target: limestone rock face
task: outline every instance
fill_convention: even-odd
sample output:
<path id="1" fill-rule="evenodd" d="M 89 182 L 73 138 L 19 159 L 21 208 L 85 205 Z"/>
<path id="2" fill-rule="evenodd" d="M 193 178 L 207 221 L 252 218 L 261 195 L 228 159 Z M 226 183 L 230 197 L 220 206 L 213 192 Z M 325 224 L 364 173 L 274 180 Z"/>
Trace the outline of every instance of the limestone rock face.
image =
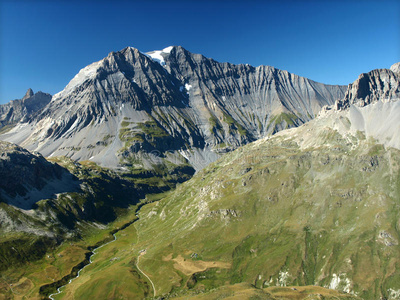
<path id="1" fill-rule="evenodd" d="M 371 72 L 361 74 L 355 82 L 349 85 L 344 98 L 336 102 L 336 109 L 346 109 L 352 104 L 361 107 L 379 101 L 386 102 L 400 99 L 400 76 L 399 69 L 400 63 L 397 63 L 389 69 L 378 69 L 370 71 Z"/>
<path id="2" fill-rule="evenodd" d="M 40 91 L 35 94 L 33 93 L 32 89 L 28 89 L 28 90 L 23 98 L 18 100 L 13 100 L 6 104 L 0 106 L 0 128 L 6 125 L 9 125 L 17 123 L 20 121 L 25 121 L 34 114 L 41 110 L 43 108 L 49 103 L 51 99 L 51 95 Z"/>
<path id="3" fill-rule="evenodd" d="M 140 160 L 145 159 L 151 165 L 165 158 L 181 161 L 185 160 L 199 169 L 224 153 L 255 140 L 283 129 L 300 125 L 312 119 L 324 105 L 331 105 L 336 100 L 344 97 L 345 87 L 326 85 L 268 66 L 253 67 L 249 65 L 237 65 L 217 62 L 200 54 L 194 54 L 179 46 L 175 46 L 145 54 L 130 46 L 118 52 L 112 52 L 105 58 L 82 69 L 61 92 L 53 96 L 52 100 L 40 113 L 20 124 L 0 138 L 39 152 L 46 156 L 56 156 L 65 155 L 78 160 L 90 159 L 104 166 L 115 168 L 142 154 Z"/>

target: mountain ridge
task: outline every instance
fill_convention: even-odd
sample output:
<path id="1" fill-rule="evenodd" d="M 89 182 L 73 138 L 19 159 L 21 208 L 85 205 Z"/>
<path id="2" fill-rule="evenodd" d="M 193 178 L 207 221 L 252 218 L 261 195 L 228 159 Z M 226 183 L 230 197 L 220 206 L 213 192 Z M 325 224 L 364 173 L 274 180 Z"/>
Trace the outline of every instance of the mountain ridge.
<path id="1" fill-rule="evenodd" d="M 110 152 L 116 150 L 125 161 L 117 172 L 102 168 L 91 161 L 77 162 L 64 157 L 47 158 L 63 166 L 79 179 L 80 193 L 60 193 L 52 198 L 37 202 L 32 210 L 22 210 L 0 202 L 0 229 L 8 234 L 7 228 L 24 235 L 22 240 L 12 241 L 14 232 L 1 241 L 0 268 L 6 269 L 16 287 L 23 276 L 32 278 L 54 267 L 52 259 L 44 257 L 38 265 L 41 270 L 15 275 L 14 264 L 40 259 L 48 250 L 44 246 L 33 256 L 13 257 L 13 249 L 36 249 L 37 243 L 51 242 L 54 250 L 60 240 L 80 239 L 88 228 L 102 228 L 122 213 L 123 219 L 135 214 L 135 223 L 128 222 L 113 245 L 98 254 L 96 265 L 86 268 L 82 275 L 64 288 L 63 296 L 86 298 L 95 294 L 146 297 L 151 290 L 142 274 L 151 279 L 155 295 L 162 297 L 187 297 L 215 292 L 219 297 L 242 285 L 244 289 L 251 285 L 257 290 L 248 291 L 273 298 L 268 291 L 296 298 L 301 296 L 293 286 L 317 285 L 322 288 L 301 287 L 309 290 L 309 297 L 321 298 L 329 295 L 351 299 L 397 299 L 400 292 L 398 263 L 400 238 L 399 225 L 400 131 L 399 127 L 400 107 L 396 74 L 388 70 L 373 70 L 351 84 L 342 99 L 325 106 L 316 118 L 302 125 L 298 115 L 281 115 L 270 117 L 276 124 L 301 125 L 250 142 L 258 136 L 246 123 L 246 106 L 242 109 L 238 97 L 251 100 L 258 85 L 246 84 L 258 76 L 246 75 L 250 67 L 231 67 L 227 64 L 217 64 L 199 55 L 179 53 L 172 48 L 169 54 L 184 60 L 179 63 L 161 53 L 164 65 L 130 49 L 122 53 L 110 54 L 106 64 L 94 72 L 87 70 L 79 76 L 83 83 L 61 95 L 41 112 L 42 119 L 16 125 L 14 132 L 26 130 L 19 138 L 25 142 L 34 130 L 31 125 L 45 124 L 37 129 L 37 146 L 52 140 L 55 154 L 68 139 L 79 142 L 71 152 L 87 151 L 94 148 L 83 148 L 84 139 L 91 139 Z M 219 139 L 220 144 L 231 140 L 231 152 L 197 172 L 192 179 L 194 159 L 189 157 L 195 143 L 208 147 Z M 173 97 L 158 98 L 157 91 L 146 90 L 156 77 L 164 74 L 170 64 L 178 84 L 170 93 L 181 92 L 188 101 L 175 106 Z M 145 94 L 141 111 L 117 95 L 117 84 L 131 81 Z M 259 78 L 273 86 L 287 92 L 286 85 L 303 79 L 264 67 Z M 139 201 L 144 204 L 139 212 L 123 213 Z M 113 129 L 114 138 L 102 136 L 112 131 L 104 131 L 93 139 L 98 129 Z M 29 157 L 36 156 L 17 146 L 5 144 Z M 110 90 L 114 98 L 104 100 L 99 92 Z M 199 116 L 192 110 L 194 106 L 205 109 L 208 114 Z M 53 278 L 64 278 L 69 271 L 64 269 Z M 103 114 L 87 116 L 91 109 L 97 109 Z M 162 101 L 147 111 L 146 105 L 154 101 Z M 174 191 L 155 196 L 150 194 L 173 189 L 179 183 Z M 0 287 L 10 294 L 14 291 L 0 282 Z M 36 286 L 25 289 L 36 294 L 40 288 Z M 40 284 L 54 285 L 47 276 Z M 249 143 L 235 150 L 235 142 Z M 282 98 L 287 110 L 291 109 L 291 103 Z M 348 107 L 337 104 L 347 98 Z M 134 54 L 143 61 L 135 65 Z M 236 114 L 229 114 L 233 107 L 239 108 Z M 150 72 L 142 72 L 146 62 Z M 74 248 L 63 243 L 64 250 Z M 93 97 L 86 99 L 85 94 L 91 92 Z M 194 71 L 183 71 L 186 65 Z M 302 83 L 311 89 L 305 78 Z"/>
<path id="2" fill-rule="evenodd" d="M 31 88 L 29 88 L 23 98 L 14 100 L 12 100 L 8 103 L 0 105 L 0 128 L 7 126 L 11 126 L 21 121 L 26 122 L 32 116 L 37 113 L 47 105 L 50 101 L 52 96 L 49 94 L 39 91 L 35 94 Z"/>
<path id="3" fill-rule="evenodd" d="M 329 86 L 270 67 L 263 66 L 257 67 L 217 62 L 200 54 L 193 54 L 178 45 L 154 52 L 159 56 L 156 60 L 134 48 L 127 47 L 117 52 L 112 52 L 105 58 L 82 69 L 61 92 L 54 95 L 50 103 L 37 115 L 26 123 L 20 123 L 11 131 L 0 138 L 39 152 L 46 156 L 56 156 L 65 155 L 77 160 L 91 159 L 104 167 L 120 168 L 140 156 L 147 168 L 164 160 L 189 161 L 196 169 L 200 169 L 224 153 L 262 137 L 288 127 L 297 126 L 313 118 L 324 105 L 331 104 L 344 96 L 345 86 Z"/>

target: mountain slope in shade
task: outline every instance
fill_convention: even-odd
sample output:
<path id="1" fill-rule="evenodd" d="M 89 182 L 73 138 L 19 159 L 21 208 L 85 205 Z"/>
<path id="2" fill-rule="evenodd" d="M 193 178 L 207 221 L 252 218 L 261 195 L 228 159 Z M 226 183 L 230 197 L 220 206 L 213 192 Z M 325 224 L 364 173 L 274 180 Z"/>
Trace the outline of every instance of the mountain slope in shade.
<path id="1" fill-rule="evenodd" d="M 199 169 L 218 158 L 220 154 L 284 128 L 297 126 L 313 118 L 325 104 L 333 104 L 335 100 L 343 98 L 345 87 L 324 85 L 271 67 L 264 66 L 256 67 L 217 62 L 198 54 L 193 54 L 181 47 L 169 47 L 163 50 L 145 54 L 136 49 L 129 47 L 117 52 L 112 52 L 105 58 L 82 69 L 61 92 L 53 96 L 52 100 L 38 116 L 28 122 L 18 124 L 14 129 L 0 138 L 40 152 L 47 157 L 65 155 L 78 160 L 90 159 L 106 167 L 142 167 L 149 168 L 166 160 L 176 163 L 188 162 Z"/>
<path id="2" fill-rule="evenodd" d="M 32 89 L 28 89 L 28 90 L 23 98 L 18 100 L 14 100 L 6 104 L 0 105 L 0 128 L 17 123 L 21 121 L 27 121 L 31 115 L 39 111 L 49 103 L 51 99 L 51 95 L 40 91 L 36 93 L 33 92 Z"/>
<path id="3" fill-rule="evenodd" d="M 79 185 L 78 181 L 74 181 L 71 175 L 57 164 L 53 164 L 47 161 L 44 157 L 37 153 L 32 153 L 16 145 L 9 143 L 0 141 L 0 199 L 16 207 L 24 209 L 30 209 L 34 204 L 40 200 L 55 197 L 56 193 L 70 192 L 74 192 L 79 189 Z"/>

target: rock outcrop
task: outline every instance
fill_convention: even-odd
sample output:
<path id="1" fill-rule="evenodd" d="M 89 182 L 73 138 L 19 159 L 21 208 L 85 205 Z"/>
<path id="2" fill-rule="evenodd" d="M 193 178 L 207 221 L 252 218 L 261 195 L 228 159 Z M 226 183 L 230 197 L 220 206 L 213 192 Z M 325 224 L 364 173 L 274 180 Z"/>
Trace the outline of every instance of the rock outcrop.
<path id="1" fill-rule="evenodd" d="M 393 64 L 390 68 L 391 71 L 395 73 L 400 73 L 400 62 Z"/>
<path id="2" fill-rule="evenodd" d="M 361 107 L 379 101 L 386 102 L 400 99 L 400 76 L 399 69 L 400 63 L 398 63 L 393 65 L 390 69 L 378 69 L 370 71 L 371 72 L 361 74 L 355 82 L 349 85 L 344 98 L 336 102 L 335 106 L 337 110 L 350 108 L 350 105 L 355 105 Z"/>

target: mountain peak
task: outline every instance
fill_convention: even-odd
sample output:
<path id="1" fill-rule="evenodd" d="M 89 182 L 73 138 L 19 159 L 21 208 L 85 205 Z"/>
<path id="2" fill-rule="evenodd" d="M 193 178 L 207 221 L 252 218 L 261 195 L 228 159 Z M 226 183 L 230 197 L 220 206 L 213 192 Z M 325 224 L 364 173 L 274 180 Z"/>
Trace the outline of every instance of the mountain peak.
<path id="1" fill-rule="evenodd" d="M 33 90 L 30 88 L 29 88 L 26 93 L 22 99 L 23 100 L 24 100 L 33 96 L 34 94 Z"/>
<path id="2" fill-rule="evenodd" d="M 65 155 L 81 160 L 90 159 L 105 166 L 116 167 L 140 153 L 150 153 L 154 150 L 163 152 L 168 151 L 193 163 L 198 170 L 223 153 L 283 128 L 297 126 L 312 118 L 323 105 L 333 104 L 336 99 L 343 98 L 345 87 L 327 86 L 267 67 L 254 68 L 249 66 L 220 63 L 201 54 L 192 53 L 180 46 L 171 46 L 145 53 L 131 47 L 109 53 L 107 57 L 80 70 L 64 89 L 53 97 L 50 103 L 38 114 L 31 118 L 28 126 L 16 135 L 10 131 L 7 136 L 11 142 L 29 139 L 25 144 L 47 156 Z M 180 152 L 192 149 L 200 151 L 186 157 Z M 40 139 L 40 149 L 36 146 Z M 57 139 L 57 147 L 52 146 Z M 200 152 L 201 159 L 196 158 Z"/>

